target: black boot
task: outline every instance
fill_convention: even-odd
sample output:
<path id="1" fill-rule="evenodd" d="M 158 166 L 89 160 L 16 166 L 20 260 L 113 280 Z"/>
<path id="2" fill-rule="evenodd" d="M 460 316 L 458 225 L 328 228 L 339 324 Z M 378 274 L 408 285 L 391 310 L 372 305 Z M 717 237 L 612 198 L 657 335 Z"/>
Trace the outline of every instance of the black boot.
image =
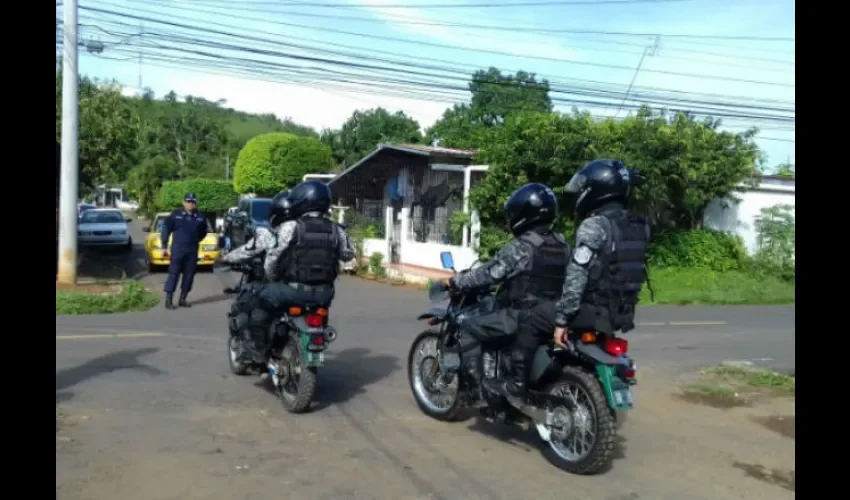
<path id="1" fill-rule="evenodd" d="M 192 306 L 186 301 L 188 293 L 184 292 L 181 292 L 180 297 L 178 302 L 178 306 L 186 308 L 188 308 Z"/>
<path id="2" fill-rule="evenodd" d="M 511 364 L 512 372 L 510 377 L 490 379 L 484 380 L 484 386 L 487 390 L 503 396 L 517 406 L 522 404 L 526 401 L 527 393 L 526 378 L 527 380 L 527 357 L 525 352 L 517 350 L 511 354 Z"/>
<path id="3" fill-rule="evenodd" d="M 175 306 L 173 303 L 173 293 L 166 293 L 165 302 L 165 308 L 169 310 L 173 310 L 177 308 Z"/>

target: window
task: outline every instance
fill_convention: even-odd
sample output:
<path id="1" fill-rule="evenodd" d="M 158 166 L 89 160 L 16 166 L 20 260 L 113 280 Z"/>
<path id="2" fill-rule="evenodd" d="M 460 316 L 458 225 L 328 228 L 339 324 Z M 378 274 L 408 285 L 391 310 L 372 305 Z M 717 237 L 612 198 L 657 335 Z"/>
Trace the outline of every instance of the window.
<path id="1" fill-rule="evenodd" d="M 251 211 L 250 216 L 253 220 L 258 221 L 262 221 L 266 222 L 269 221 L 271 200 L 255 200 L 251 204 Z"/>
<path id="2" fill-rule="evenodd" d="M 90 210 L 83 213 L 80 219 L 80 223 L 120 223 L 124 222 L 124 217 L 120 211 L 98 211 Z"/>
<path id="3" fill-rule="evenodd" d="M 153 226 L 154 227 L 153 232 L 158 233 L 162 233 L 164 230 L 165 224 L 167 217 L 168 216 L 160 216 L 155 219 Z"/>

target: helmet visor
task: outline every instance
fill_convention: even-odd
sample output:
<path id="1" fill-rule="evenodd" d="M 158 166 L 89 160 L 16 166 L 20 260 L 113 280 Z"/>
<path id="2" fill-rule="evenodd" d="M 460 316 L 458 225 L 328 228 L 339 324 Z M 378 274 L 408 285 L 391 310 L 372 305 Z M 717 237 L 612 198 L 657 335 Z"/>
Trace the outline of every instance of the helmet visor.
<path id="1" fill-rule="evenodd" d="M 576 173 L 569 182 L 566 187 L 565 192 L 571 195 L 578 195 L 585 186 L 587 181 L 586 176 L 580 173 Z"/>

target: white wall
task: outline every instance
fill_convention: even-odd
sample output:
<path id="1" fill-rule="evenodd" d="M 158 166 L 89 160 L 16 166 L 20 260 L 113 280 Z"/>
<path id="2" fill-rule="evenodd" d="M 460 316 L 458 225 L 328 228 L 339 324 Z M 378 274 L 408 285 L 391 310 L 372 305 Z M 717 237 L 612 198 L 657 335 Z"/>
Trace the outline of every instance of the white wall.
<path id="1" fill-rule="evenodd" d="M 470 248 L 464 248 L 459 246 L 434 243 L 423 243 L 412 241 L 406 241 L 402 244 L 400 259 L 401 263 L 422 267 L 434 269 L 441 269 L 440 253 L 444 251 L 448 251 L 452 253 L 453 258 L 456 270 L 461 270 L 469 268 L 478 257 L 477 252 Z"/>
<path id="2" fill-rule="evenodd" d="M 732 232 L 742 237 L 747 249 L 751 255 L 757 251 L 757 233 L 755 227 L 755 220 L 762 209 L 781 204 L 795 206 L 795 186 L 777 185 L 763 183 L 757 188 L 737 195 L 741 201 L 737 203 L 727 200 L 716 200 L 710 203 L 706 210 L 703 221 L 706 228 Z"/>
<path id="3" fill-rule="evenodd" d="M 386 239 L 364 239 L 363 244 L 363 256 L 368 259 L 372 254 L 377 253 L 383 254 L 385 263 L 389 259 L 388 242 Z"/>

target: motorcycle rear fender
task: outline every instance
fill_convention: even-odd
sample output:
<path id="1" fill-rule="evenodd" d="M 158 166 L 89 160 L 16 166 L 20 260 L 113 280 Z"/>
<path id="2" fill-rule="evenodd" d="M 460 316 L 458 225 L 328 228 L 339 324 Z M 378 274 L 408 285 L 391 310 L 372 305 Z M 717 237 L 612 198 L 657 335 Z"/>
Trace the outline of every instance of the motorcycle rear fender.
<path id="1" fill-rule="evenodd" d="M 621 363 L 620 359 L 605 352 L 599 346 L 592 344 L 586 344 L 579 342 L 575 343 L 576 350 L 600 364 L 607 365 L 617 365 Z"/>
<path id="2" fill-rule="evenodd" d="M 435 307 L 430 309 L 426 312 L 421 314 L 417 317 L 417 320 L 423 320 L 432 318 L 436 318 L 440 320 L 444 319 L 447 314 L 446 308 L 442 307 Z"/>
<path id="3" fill-rule="evenodd" d="M 305 332 L 313 329 L 308 326 L 304 317 L 305 316 L 297 316 L 295 317 L 291 317 L 291 320 L 294 325 L 300 332 Z"/>

